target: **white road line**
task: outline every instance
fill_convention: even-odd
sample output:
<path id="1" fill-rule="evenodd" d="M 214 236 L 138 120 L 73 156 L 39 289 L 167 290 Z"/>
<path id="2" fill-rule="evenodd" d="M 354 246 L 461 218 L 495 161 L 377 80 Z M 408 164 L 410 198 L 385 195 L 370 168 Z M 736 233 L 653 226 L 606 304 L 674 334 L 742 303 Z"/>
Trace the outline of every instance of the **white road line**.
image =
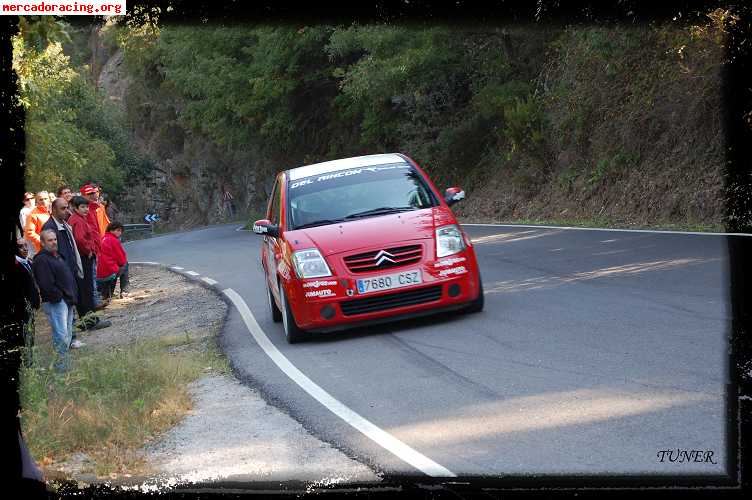
<path id="1" fill-rule="evenodd" d="M 210 285 L 216 285 L 217 283 L 217 281 L 207 277 L 203 277 L 200 279 Z"/>
<path id="2" fill-rule="evenodd" d="M 639 233 L 679 234 L 684 235 L 700 235 L 723 236 L 752 236 L 750 233 L 726 233 L 704 232 L 685 232 L 679 231 L 657 230 L 623 229 L 600 228 L 580 227 L 559 226 L 537 225 L 505 224 L 492 224 L 470 223 L 459 223 L 463 226 L 496 227 L 525 228 L 560 229 L 595 231 L 630 232 Z"/>
<path id="3" fill-rule="evenodd" d="M 236 232 L 243 231 L 249 231 L 251 230 L 245 229 L 244 230 L 245 225 L 242 225 L 235 229 Z"/>
<path id="4" fill-rule="evenodd" d="M 198 273 L 194 271 L 186 271 L 186 274 L 188 274 L 192 276 L 199 276 L 199 273 Z"/>
<path id="5" fill-rule="evenodd" d="M 156 262 L 146 261 L 131 261 L 128 263 L 133 264 L 154 265 L 160 265 L 160 264 Z"/>
<path id="6" fill-rule="evenodd" d="M 228 288 L 222 291 L 233 303 L 240 313 L 249 331 L 259 345 L 264 351 L 284 373 L 311 396 L 340 418 L 379 445 L 410 465 L 430 476 L 441 477 L 457 477 L 454 473 L 418 452 L 364 418 L 336 399 L 311 380 L 290 362 L 271 342 L 258 324 L 246 303 L 240 295 L 232 289 Z"/>
<path id="7" fill-rule="evenodd" d="M 170 269 L 177 270 L 182 270 L 185 268 L 177 266 L 173 266 L 171 267 L 170 268 Z"/>

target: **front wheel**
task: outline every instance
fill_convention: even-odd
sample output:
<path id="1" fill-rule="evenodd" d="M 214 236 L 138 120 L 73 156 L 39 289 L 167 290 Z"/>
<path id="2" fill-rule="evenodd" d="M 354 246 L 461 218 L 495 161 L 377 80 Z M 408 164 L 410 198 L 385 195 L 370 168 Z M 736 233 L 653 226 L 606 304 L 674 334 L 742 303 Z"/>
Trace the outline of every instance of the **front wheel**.
<path id="1" fill-rule="evenodd" d="M 267 285 L 268 306 L 270 310 L 273 322 L 278 323 L 282 320 L 282 314 L 275 302 L 271 290 Z"/>
<path id="2" fill-rule="evenodd" d="M 280 285 L 279 290 L 282 308 L 281 313 L 284 331 L 287 342 L 291 344 L 299 342 L 304 339 L 304 331 L 299 328 L 296 323 L 283 288 L 281 284 Z"/>
<path id="3" fill-rule="evenodd" d="M 478 297 L 471 302 L 467 308 L 465 312 L 472 313 L 479 312 L 483 310 L 484 304 L 484 294 L 483 289 L 482 280 L 479 273 L 478 277 L 479 285 L 479 293 Z"/>

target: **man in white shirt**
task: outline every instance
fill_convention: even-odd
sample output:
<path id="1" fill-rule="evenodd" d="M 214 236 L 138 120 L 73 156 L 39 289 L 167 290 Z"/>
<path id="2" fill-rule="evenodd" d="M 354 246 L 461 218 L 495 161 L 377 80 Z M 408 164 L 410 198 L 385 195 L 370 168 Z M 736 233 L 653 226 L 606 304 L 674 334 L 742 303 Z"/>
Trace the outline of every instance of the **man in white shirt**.
<path id="1" fill-rule="evenodd" d="M 34 193 L 26 192 L 24 195 L 23 202 L 24 206 L 20 212 L 20 217 L 21 227 L 25 227 L 26 219 L 27 215 L 33 210 L 34 206 Z"/>

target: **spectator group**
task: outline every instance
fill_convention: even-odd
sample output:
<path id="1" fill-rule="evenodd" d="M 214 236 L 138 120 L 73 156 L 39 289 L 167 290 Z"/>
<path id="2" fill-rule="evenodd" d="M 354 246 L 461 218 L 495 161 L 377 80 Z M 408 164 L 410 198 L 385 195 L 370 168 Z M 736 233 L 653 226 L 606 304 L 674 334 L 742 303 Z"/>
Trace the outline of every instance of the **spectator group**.
<path id="1" fill-rule="evenodd" d="M 97 312 L 110 304 L 119 280 L 121 298 L 128 294 L 128 266 L 126 253 L 120 241 L 124 227 L 119 221 L 111 222 L 106 206 L 101 201 L 101 188 L 93 183 L 87 183 L 75 195 L 68 186 L 61 186 L 53 197 L 51 192 L 25 193 L 18 223 L 16 269 L 22 277 L 24 298 L 26 303 L 25 325 L 26 363 L 31 360 L 34 337 L 34 310 L 41 306 L 52 329 L 52 342 L 56 356 L 54 367 L 59 373 L 69 370 L 69 350 L 85 346 L 76 336 L 77 332 L 105 328 L 111 325 L 110 321 L 101 319 Z"/>

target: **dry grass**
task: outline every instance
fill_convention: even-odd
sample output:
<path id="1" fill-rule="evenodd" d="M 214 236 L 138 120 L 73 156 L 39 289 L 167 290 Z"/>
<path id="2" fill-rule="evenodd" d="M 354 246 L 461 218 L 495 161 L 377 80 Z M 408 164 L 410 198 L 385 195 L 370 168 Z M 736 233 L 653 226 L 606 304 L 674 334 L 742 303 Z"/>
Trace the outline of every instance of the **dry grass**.
<path id="1" fill-rule="evenodd" d="M 102 476 L 117 473 L 141 474 L 145 472 L 143 459 L 137 450 L 156 436 L 177 424 L 193 405 L 185 386 L 200 377 L 207 369 L 226 371 L 226 365 L 214 351 L 197 349 L 199 342 L 183 343 L 194 348 L 169 353 L 170 343 L 156 341 L 96 352 L 82 353 L 76 356 L 74 370 L 64 376 L 58 376 L 49 367 L 51 353 L 37 347 L 37 366 L 22 370 L 23 426 L 33 457 L 42 457 L 43 465 L 51 465 L 66 459 L 75 452 L 85 453 L 93 459 L 89 472 Z"/>
<path id="2" fill-rule="evenodd" d="M 67 461 L 77 454 L 83 454 L 90 459 L 76 466 L 76 472 L 109 479 L 124 474 L 140 475 L 149 473 L 148 466 L 140 451 L 143 446 L 177 424 L 193 406 L 186 385 L 208 372 L 229 373 L 229 366 L 216 345 L 215 336 L 218 325 L 212 325 L 203 330 L 166 332 L 159 336 L 134 339 L 130 336 L 123 336 L 124 343 L 119 345 L 91 342 L 98 331 L 89 333 L 84 339 L 88 344 L 85 348 L 71 351 L 71 370 L 65 375 L 57 375 L 52 368 L 52 353 L 49 329 L 41 314 L 38 323 L 33 367 L 21 370 L 22 422 L 26 440 L 32 455 L 51 478 L 70 473 Z M 159 321 L 160 315 L 155 313 L 154 321 Z M 148 273 L 170 273 L 155 270 Z"/>

